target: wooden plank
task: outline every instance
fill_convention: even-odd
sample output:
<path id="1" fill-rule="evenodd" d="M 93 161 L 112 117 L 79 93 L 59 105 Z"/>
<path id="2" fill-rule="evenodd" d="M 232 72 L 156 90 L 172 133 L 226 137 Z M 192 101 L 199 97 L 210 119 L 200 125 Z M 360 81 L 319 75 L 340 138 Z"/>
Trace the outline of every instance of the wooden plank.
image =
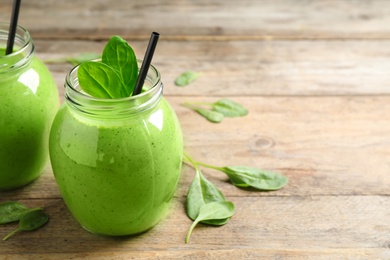
<path id="1" fill-rule="evenodd" d="M 136 251 L 115 253 L 107 252 L 69 253 L 50 253 L 28 254 L 28 257 L 35 259 L 84 259 L 106 260 L 107 259 L 194 259 L 255 259 L 259 260 L 280 259 L 296 260 L 307 259 L 323 260 L 334 259 L 357 259 L 361 260 L 372 259 L 388 259 L 390 256 L 390 250 L 382 249 L 343 249 L 291 250 L 279 249 L 239 248 L 241 249 L 213 250 L 182 250 L 160 251 Z M 25 260 L 27 255 L 1 254 L 3 260 Z"/>
<path id="2" fill-rule="evenodd" d="M 314 41 L 268 41 L 264 42 L 248 41 L 210 42 L 173 42 L 161 40 L 154 56 L 153 62 L 161 72 L 166 95 L 185 96 L 201 96 L 205 95 L 222 96 L 242 96 L 309 95 L 313 96 L 332 95 L 371 95 L 390 94 L 390 89 L 387 84 L 390 80 L 390 59 L 389 41 Z M 86 52 L 92 52 L 101 53 L 106 42 L 80 41 L 45 41 L 37 40 L 36 45 L 38 55 L 44 60 L 75 55 Z M 202 76 L 190 86 L 179 88 L 174 86 L 174 79 L 185 70 L 202 71 Z M 50 64 L 48 68 L 52 71 L 61 92 L 63 88 L 65 76 L 73 66 L 66 64 Z M 136 51 L 138 57 L 143 57 L 147 45 L 146 41 L 134 41 L 130 43 Z"/>
<path id="3" fill-rule="evenodd" d="M 390 125 L 388 121 L 390 117 L 390 97 L 285 97 L 237 97 L 233 99 L 249 109 L 249 115 L 241 118 L 227 118 L 220 124 L 212 124 L 180 104 L 187 101 L 214 101 L 218 98 L 204 97 L 170 97 L 167 98 L 175 109 L 182 127 L 185 141 L 185 148 L 195 159 L 218 166 L 233 165 L 246 165 L 280 172 L 289 178 L 288 186 L 278 191 L 267 193 L 263 193 L 251 190 L 242 190 L 231 185 L 224 174 L 206 168 L 203 173 L 228 196 L 252 197 L 275 196 L 353 195 L 390 195 L 390 184 L 388 159 L 390 148 Z M 60 198 L 50 168 L 48 168 L 43 177 L 33 184 L 21 190 L 0 193 L 0 197 L 5 200 L 16 198 Z M 183 170 L 176 197 L 185 197 L 194 173 L 187 165 Z"/>
<path id="4" fill-rule="evenodd" d="M 348 194 L 376 194 L 389 195 L 390 177 L 389 179 L 390 166 L 388 162 L 390 147 L 390 126 L 388 118 L 390 97 L 303 97 L 291 98 L 287 97 L 233 98 L 249 109 L 249 116 L 241 118 L 227 119 L 220 124 L 211 124 L 182 106 L 175 106 L 185 134 L 185 142 L 188 152 L 199 160 L 215 165 L 234 164 L 250 165 L 282 172 L 290 178 L 289 186 L 277 192 L 277 194 L 295 195 Z M 192 98 L 188 97 L 178 102 L 195 101 L 213 101 L 218 98 Z M 208 169 L 206 172 L 223 183 L 227 178 Z M 231 196 L 242 190 L 233 190 L 228 188 L 227 182 L 224 191 Z"/>
<path id="5" fill-rule="evenodd" d="M 298 256 L 330 256 L 334 255 L 367 257 L 371 255 L 389 256 L 390 241 L 388 235 L 390 231 L 390 201 L 389 196 L 315 196 L 311 197 L 287 196 L 252 198 L 227 197 L 236 204 L 236 213 L 226 226 L 218 227 L 199 226 L 194 229 L 189 245 L 183 242 L 191 222 L 184 212 L 184 198 L 175 199 L 171 213 L 155 227 L 147 232 L 138 236 L 113 238 L 94 235 L 82 229 L 70 214 L 61 199 L 21 201 L 31 206 L 43 206 L 50 217 L 50 222 L 41 229 L 34 232 L 20 233 L 3 243 L 0 249 L 1 254 L 12 255 L 34 254 L 43 255 L 66 254 L 81 257 L 90 255 L 95 256 L 101 252 L 104 256 L 114 254 L 118 258 L 132 254 L 147 257 L 157 257 L 161 254 L 169 258 L 183 254 L 191 256 L 218 256 L 227 257 L 232 254 L 238 258 L 251 256 L 250 252 L 254 249 L 253 256 L 265 256 L 279 251 L 283 255 Z M 15 228 L 13 223 L 0 228 L 0 238 Z"/>
<path id="6" fill-rule="evenodd" d="M 195 39 L 199 36 L 203 39 L 228 39 L 233 36 L 233 39 L 274 38 L 288 39 L 319 38 L 323 39 L 330 38 L 363 38 L 390 39 L 390 19 L 387 14 L 390 10 L 390 4 L 387 0 L 365 1 L 325 1 L 286 0 L 278 1 L 268 0 L 259 2 L 255 0 L 242 0 L 238 5 L 236 1 L 215 0 L 211 3 L 208 1 L 150 0 L 139 2 L 121 0 L 113 1 L 82 1 L 72 0 L 59 2 L 54 0 L 45 1 L 31 0 L 23 4 L 20 20 L 21 24 L 26 26 L 39 38 L 61 38 L 106 39 L 113 34 L 119 34 L 136 39 L 147 39 L 152 31 L 158 31 L 170 39 L 187 40 Z M 3 13 L 11 14 L 11 4 L 3 5 Z"/>

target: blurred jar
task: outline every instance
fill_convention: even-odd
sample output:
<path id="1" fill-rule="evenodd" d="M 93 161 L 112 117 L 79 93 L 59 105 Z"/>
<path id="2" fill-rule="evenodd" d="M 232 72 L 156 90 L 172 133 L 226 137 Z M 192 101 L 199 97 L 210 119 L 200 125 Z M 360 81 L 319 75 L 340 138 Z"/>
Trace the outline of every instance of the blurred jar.
<path id="1" fill-rule="evenodd" d="M 55 83 L 50 73 L 46 67 L 36 56 L 32 39 L 28 31 L 21 26 L 17 27 L 13 54 L 5 55 L 5 51 L 7 43 L 9 24 L 0 23 L 0 190 L 7 190 L 17 188 L 26 185 L 38 177 L 42 172 L 49 159 L 48 143 L 51 124 L 59 105 L 58 91 Z"/>

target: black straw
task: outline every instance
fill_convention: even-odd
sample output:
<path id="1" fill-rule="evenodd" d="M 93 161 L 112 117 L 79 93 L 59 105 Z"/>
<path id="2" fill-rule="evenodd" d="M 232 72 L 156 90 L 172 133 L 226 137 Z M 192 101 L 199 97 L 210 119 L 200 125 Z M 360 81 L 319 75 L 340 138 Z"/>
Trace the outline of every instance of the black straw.
<path id="1" fill-rule="evenodd" d="M 137 95 L 141 93 L 144 82 L 149 68 L 151 63 L 156 46 L 158 41 L 159 35 L 160 34 L 156 32 L 152 32 L 146 52 L 141 67 L 135 88 L 132 95 L 133 96 Z"/>
<path id="2" fill-rule="evenodd" d="M 6 51 L 6 55 L 11 54 L 13 51 L 14 42 L 15 38 L 17 25 L 18 21 L 19 13 L 21 2 L 21 0 L 14 0 L 13 8 L 10 25 Z"/>

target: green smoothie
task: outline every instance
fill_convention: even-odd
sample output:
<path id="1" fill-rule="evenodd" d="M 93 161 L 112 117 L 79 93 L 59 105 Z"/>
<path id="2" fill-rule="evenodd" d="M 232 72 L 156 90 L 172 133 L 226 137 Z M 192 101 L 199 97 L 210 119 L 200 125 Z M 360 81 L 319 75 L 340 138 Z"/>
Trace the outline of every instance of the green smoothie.
<path id="1" fill-rule="evenodd" d="M 20 68 L 10 69 L 4 69 L 11 64 L 15 63 L 27 58 L 20 56 L 4 56 L 5 50 L 0 48 L 0 190 L 12 189 L 25 185 L 38 177 L 48 161 L 48 144 L 50 127 L 59 106 L 58 93 L 56 85 L 44 64 L 33 55 L 29 59 L 26 64 Z"/>
<path id="2" fill-rule="evenodd" d="M 155 225 L 165 213 L 176 189 L 180 174 L 183 147 L 181 129 L 175 114 L 168 102 L 163 98 L 154 107 L 126 118 L 102 119 L 86 115 L 65 103 L 60 109 L 53 124 L 50 139 L 50 152 L 53 171 L 64 200 L 71 212 L 84 228 L 94 233 L 116 236 L 134 234 L 145 231 Z"/>

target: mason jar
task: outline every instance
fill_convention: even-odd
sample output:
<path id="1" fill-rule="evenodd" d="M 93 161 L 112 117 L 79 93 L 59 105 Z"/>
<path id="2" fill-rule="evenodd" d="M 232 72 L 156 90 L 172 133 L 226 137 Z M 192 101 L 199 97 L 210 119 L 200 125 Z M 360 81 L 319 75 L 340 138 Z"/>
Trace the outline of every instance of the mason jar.
<path id="1" fill-rule="evenodd" d="M 0 190 L 7 190 L 17 188 L 26 185 L 38 177 L 42 172 L 49 159 L 49 149 L 48 145 L 50 128 L 56 112 L 59 106 L 58 90 L 52 77 L 45 65 L 36 57 L 33 41 L 28 31 L 21 26 L 17 27 L 15 39 L 14 50 L 11 54 L 5 56 L 5 50 L 7 45 L 9 24 L 0 23 Z"/>
<path id="2" fill-rule="evenodd" d="M 117 236 L 140 233 L 152 227 L 165 215 L 176 189 L 181 170 L 183 143 L 181 130 L 176 114 L 163 96 L 163 85 L 160 78 L 160 74 L 155 67 L 150 66 L 142 93 L 135 96 L 118 99 L 104 99 L 91 97 L 80 89 L 77 76 L 78 65 L 66 76 L 65 89 L 65 102 L 57 113 L 51 130 L 50 143 L 50 157 L 55 178 L 65 203 L 77 221 L 90 232 L 106 235 Z"/>

